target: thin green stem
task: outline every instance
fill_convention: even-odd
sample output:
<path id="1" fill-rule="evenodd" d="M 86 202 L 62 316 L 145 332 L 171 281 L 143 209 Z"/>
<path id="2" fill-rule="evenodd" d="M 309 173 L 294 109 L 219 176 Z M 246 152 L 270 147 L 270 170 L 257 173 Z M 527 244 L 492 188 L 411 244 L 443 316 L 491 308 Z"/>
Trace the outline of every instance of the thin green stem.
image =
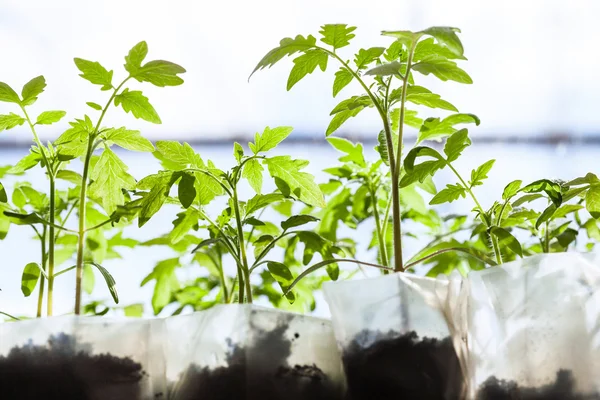
<path id="1" fill-rule="evenodd" d="M 386 247 L 385 242 L 385 238 L 383 235 L 383 231 L 379 211 L 377 197 L 375 191 L 371 182 L 368 182 L 368 188 L 371 196 L 371 200 L 373 205 L 373 212 L 376 225 L 376 231 L 379 244 L 379 248 L 381 263 L 385 266 L 389 266 L 388 263 Z"/>
<path id="2" fill-rule="evenodd" d="M 477 199 L 469 185 L 465 181 L 455 168 L 454 168 L 449 161 L 447 164 L 452 171 L 457 176 L 464 188 L 473 200 L 478 208 L 482 221 L 486 226 L 486 227 L 490 228 L 492 224 L 490 220 L 489 220 L 485 211 Z M 501 252 L 499 246 L 498 239 L 494 235 L 490 235 L 494 253 L 495 255 L 497 264 L 502 264 L 502 257 Z"/>
<path id="3" fill-rule="evenodd" d="M 244 236 L 243 227 L 239 205 L 239 202 L 237 193 L 237 189 L 234 184 L 233 188 L 233 196 L 234 210 L 236 221 L 238 236 L 239 252 L 242 263 L 241 267 L 244 274 L 244 279 L 246 295 L 247 302 L 251 304 L 253 302 L 249 268 L 247 259 Z"/>
<path id="4" fill-rule="evenodd" d="M 492 260 L 482 254 L 476 254 L 468 249 L 460 248 L 448 248 L 439 250 L 420 259 L 413 262 L 407 264 L 406 267 L 407 269 L 417 265 L 420 263 L 444 253 L 452 251 L 458 252 L 462 252 L 486 264 L 492 265 L 496 265 Z"/>
<path id="5" fill-rule="evenodd" d="M 212 179 L 221 186 L 228 195 L 228 196 L 233 197 L 233 193 L 230 190 L 222 181 L 222 180 L 213 175 L 210 171 L 205 170 L 197 168 L 188 168 L 183 170 L 183 171 L 204 173 L 202 174 L 204 174 Z"/>
<path id="6" fill-rule="evenodd" d="M 39 318 L 42 316 L 43 304 L 44 295 L 45 287 L 45 278 L 42 273 L 40 277 L 40 281 L 39 288 L 37 310 L 36 317 Z M 40 235 L 41 245 L 41 266 L 44 271 L 46 271 L 46 239 L 47 229 L 44 225 L 42 235 Z"/>
<path id="7" fill-rule="evenodd" d="M 544 245 L 544 251 L 545 253 L 549 253 L 550 252 L 550 248 L 549 244 L 550 240 L 549 231 L 549 221 L 546 221 L 545 226 L 545 231 L 544 238 L 545 236 Z"/>
<path id="8" fill-rule="evenodd" d="M 76 283 L 75 304 L 74 311 L 75 315 L 80 315 L 81 311 L 82 289 L 83 267 L 83 256 L 85 244 L 85 224 L 87 200 L 87 192 L 89 169 L 91 159 L 95 146 L 94 142 L 99 131 L 103 120 L 108 109 L 120 90 L 131 77 L 129 75 L 114 91 L 103 109 L 97 123 L 93 133 L 88 138 L 88 143 L 87 150 L 85 155 L 79 202 L 79 222 L 76 273 Z"/>
<path id="9" fill-rule="evenodd" d="M 223 230 L 203 212 L 204 211 L 199 210 L 200 215 L 211 224 L 214 228 L 218 230 L 221 237 L 226 247 L 227 247 L 235 261 L 239 264 L 240 262 L 239 253 L 238 255 L 234 245 L 225 234 Z"/>
<path id="10" fill-rule="evenodd" d="M 52 299 L 53 293 L 53 285 L 54 283 L 52 275 L 54 270 L 55 258 L 55 213 L 55 199 L 56 192 L 55 187 L 55 173 L 52 168 L 52 165 L 46 153 L 46 149 L 42 144 L 31 120 L 27 112 L 25 107 L 21 105 L 21 110 L 22 110 L 34 137 L 34 141 L 38 146 L 46 168 L 50 184 L 49 214 L 48 251 L 48 288 L 47 315 L 51 317 L 53 310 L 53 303 Z M 42 287 L 40 284 L 40 290 Z"/>
<path id="11" fill-rule="evenodd" d="M 64 226 L 72 214 L 72 213 L 77 206 L 78 202 L 78 199 L 72 203 L 67 213 L 61 223 L 63 229 L 59 229 L 56 233 L 55 238 L 55 242 L 58 238 L 62 230 L 68 230 Z M 76 233 L 78 232 L 73 232 Z"/>

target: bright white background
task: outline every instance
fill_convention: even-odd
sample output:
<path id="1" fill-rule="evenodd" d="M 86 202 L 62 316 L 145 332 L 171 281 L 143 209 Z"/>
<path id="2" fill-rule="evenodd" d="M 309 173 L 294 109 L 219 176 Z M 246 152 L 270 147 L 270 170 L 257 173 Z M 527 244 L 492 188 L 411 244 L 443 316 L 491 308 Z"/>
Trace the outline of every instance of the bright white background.
<path id="1" fill-rule="evenodd" d="M 326 0 L 232 0 L 228 1 L 176 0 L 107 0 L 99 1 L 55 0 L 0 0 L 0 80 L 18 87 L 34 76 L 44 73 L 49 85 L 39 104 L 39 108 L 66 109 L 72 118 L 88 111 L 84 101 L 101 102 L 106 94 L 79 78 L 71 58 L 80 57 L 100 61 L 118 77 L 122 74 L 123 55 L 140 39 L 149 42 L 150 57 L 176 61 L 188 69 L 183 87 L 163 89 L 143 87 L 163 119 L 163 126 L 143 126 L 144 132 L 153 137 L 167 137 L 212 139 L 251 133 L 266 125 L 291 124 L 302 134 L 321 137 L 328 122 L 328 112 L 335 103 L 330 94 L 334 70 L 324 74 L 318 71 L 286 94 L 285 87 L 289 66 L 280 65 L 258 74 L 248 83 L 247 78 L 259 59 L 285 36 L 317 34 L 320 25 L 326 23 L 348 23 L 359 27 L 354 45 L 343 50 L 357 50 L 357 46 L 388 45 L 389 38 L 379 37 L 379 30 L 420 29 L 433 25 L 460 26 L 468 60 L 463 66 L 473 77 L 474 85 L 447 84 L 439 91 L 462 111 L 475 113 L 483 119 L 476 135 L 515 136 L 559 134 L 584 135 L 597 134 L 600 116 L 597 111 L 599 82 L 597 78 L 599 55 L 596 38 L 600 37 L 600 2 L 592 0 L 507 0 L 494 2 L 475 0 L 406 0 L 402 1 Z M 346 133 L 369 134 L 376 115 L 365 113 L 346 127 Z M 112 111 L 111 121 L 132 121 L 121 112 Z M 30 140 L 23 130 L 23 137 L 1 134 L 0 140 Z M 44 130 L 49 135 L 59 133 L 61 126 Z M 353 89 L 345 89 L 349 96 Z"/>

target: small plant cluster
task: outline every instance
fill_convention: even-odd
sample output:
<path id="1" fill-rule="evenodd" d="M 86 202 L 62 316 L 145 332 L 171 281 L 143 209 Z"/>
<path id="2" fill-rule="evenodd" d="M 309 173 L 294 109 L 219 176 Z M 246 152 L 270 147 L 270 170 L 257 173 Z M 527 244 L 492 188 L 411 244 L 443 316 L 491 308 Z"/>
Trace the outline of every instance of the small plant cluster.
<path id="1" fill-rule="evenodd" d="M 116 282 L 102 262 L 119 256 L 119 247 L 165 246 L 175 255 L 157 263 L 141 284 L 154 283 L 152 304 L 155 315 L 172 305 L 176 315 L 188 307 L 199 311 L 217 303 L 250 302 L 261 295 L 278 307 L 306 310 L 315 308 L 314 294 L 326 279 L 348 278 L 357 270 L 339 268 L 340 263 L 378 267 L 383 273 L 413 271 L 418 264 L 427 264 L 429 277 L 459 269 L 463 273 L 534 254 L 592 248 L 600 238 L 600 181 L 594 173 L 569 181 L 542 179 L 525 185 L 520 179 L 507 184 L 499 200 L 484 206 L 476 196 L 496 161 L 491 159 L 466 174 L 455 163 L 471 145 L 467 125 L 480 125 L 479 118 L 458 108 L 424 86 L 428 78 L 470 85 L 473 81 L 461 65 L 467 60 L 456 27 L 433 27 L 420 31 L 383 31 L 383 36 L 390 39 L 389 45 L 359 49 L 350 59 L 343 53 L 355 36 L 355 27 L 337 24 L 323 26 L 318 34 L 284 39 L 261 59 L 251 75 L 293 56 L 287 91 L 318 69 L 334 68 L 333 98 L 353 87 L 356 92 L 333 108 L 331 122 L 325 129 L 328 143 L 342 154 L 337 165 L 324 169 L 330 180 L 319 184 L 306 170 L 308 161 L 271 152 L 293 132 L 291 127 L 266 128 L 245 146 L 234 142 L 231 167 L 221 168 L 187 144 L 174 141 L 149 142 L 138 130 L 106 125 L 107 110 L 113 106 L 149 123 L 161 124 L 160 116 L 143 93 L 129 85 L 136 81 L 162 87 L 182 85 L 185 68 L 165 60 L 146 61 L 148 45 L 140 41 L 125 57 L 123 80 L 113 80 L 113 72 L 99 63 L 78 58 L 74 60 L 81 77 L 106 92 L 105 103 L 87 102 L 91 113 L 69 122 L 70 127 L 55 140 L 43 144 L 37 132 L 65 118 L 66 111 L 34 111 L 36 101 L 47 87 L 43 75 L 30 80 L 19 93 L 0 81 L 0 100 L 13 107 L 0 117 L 0 132 L 26 125 L 34 142 L 28 154 L 13 166 L 0 166 L 0 179 L 25 175 L 33 168 L 43 168 L 49 186 L 44 190 L 24 180 L 0 188 L 0 240 L 19 225 L 31 228 L 39 242 L 39 257 L 23 267 L 22 292 L 27 297 L 38 291 L 37 317 L 53 314 L 54 279 L 75 275 L 74 313 L 104 314 L 115 306 L 95 300 L 83 306 L 83 292 L 93 293 L 96 269 L 101 274 L 117 304 Z M 348 120 L 369 109 L 378 114 L 381 124 L 376 147 L 377 161 L 370 161 L 363 145 L 334 135 Z M 136 222 L 141 228 L 157 213 L 178 209 L 169 233 L 144 242 L 125 237 L 124 229 Z M 161 163 L 161 170 L 137 180 L 119 155 L 122 150 L 151 153 Z M 464 199 L 470 201 L 474 211 L 468 215 L 445 215 L 435 206 Z M 456 181 L 438 190 L 433 179 L 443 169 L 452 173 Z M 404 255 L 405 241 L 416 239 L 427 244 L 409 259 Z M 373 230 L 368 244 L 343 232 Z M 357 260 L 355 254 L 361 246 L 374 250 L 373 260 Z M 141 315 L 140 304 L 124 306 L 125 315 Z M 406 143 L 406 132 L 412 129 L 418 135 L 415 144 Z M 241 186 L 252 189 L 252 197 L 240 197 Z M 427 117 L 427 110 L 434 110 L 447 115 Z"/>

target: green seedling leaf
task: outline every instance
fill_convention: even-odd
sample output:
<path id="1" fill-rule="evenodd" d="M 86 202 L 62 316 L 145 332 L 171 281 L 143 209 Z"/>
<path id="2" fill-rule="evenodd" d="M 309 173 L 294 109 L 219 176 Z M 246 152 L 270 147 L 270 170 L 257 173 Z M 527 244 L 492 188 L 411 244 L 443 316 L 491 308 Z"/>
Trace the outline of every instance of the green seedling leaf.
<path id="1" fill-rule="evenodd" d="M 584 177 L 580 177 L 568 182 L 565 186 L 576 186 L 589 184 L 593 184 L 600 183 L 600 179 L 594 174 L 593 173 L 589 173 Z"/>
<path id="2" fill-rule="evenodd" d="M 155 151 L 154 145 L 147 139 L 142 136 L 141 135 L 140 131 L 134 130 L 129 130 L 123 127 L 116 129 L 109 129 L 105 134 L 105 138 L 118 146 L 127 150 L 143 152 L 151 152 Z"/>
<path id="3" fill-rule="evenodd" d="M 448 162 L 452 162 L 456 160 L 461 154 L 463 150 L 472 144 L 469 138 L 467 129 L 461 129 L 453 134 L 448 138 L 444 147 L 444 153 L 446 154 Z"/>
<path id="4" fill-rule="evenodd" d="M 0 203 L 7 203 L 8 201 L 8 197 L 5 189 L 2 183 L 0 181 Z"/>
<path id="5" fill-rule="evenodd" d="M 301 35 L 298 35 L 294 38 L 285 38 L 281 40 L 279 46 L 268 52 L 258 63 L 250 76 L 250 77 L 257 71 L 265 68 L 269 68 L 275 64 L 284 57 L 292 55 L 298 52 L 304 52 L 316 46 L 316 38 L 311 35 L 307 36 L 306 38 Z"/>
<path id="6" fill-rule="evenodd" d="M 173 221 L 173 230 L 170 232 L 169 237 L 173 243 L 177 243 L 184 239 L 186 234 L 196 225 L 198 224 L 199 215 L 197 211 L 192 208 L 190 208 L 185 211 L 177 214 L 177 218 Z"/>
<path id="7" fill-rule="evenodd" d="M 600 217 L 600 183 L 592 184 L 587 192 L 585 201 L 586 203 L 586 208 L 588 211 L 594 218 L 599 219 Z"/>
<path id="8" fill-rule="evenodd" d="M 124 314 L 126 317 L 141 318 L 143 315 L 144 310 L 144 306 L 145 305 L 137 303 L 139 304 L 132 304 L 127 306 L 123 308 Z"/>
<path id="9" fill-rule="evenodd" d="M 403 44 L 407 47 L 410 48 L 414 42 L 418 41 L 422 35 L 420 32 L 402 31 L 382 31 L 381 35 L 385 36 L 394 37 L 398 43 Z"/>
<path id="10" fill-rule="evenodd" d="M 91 295 L 94 289 L 95 285 L 95 278 L 94 271 L 91 265 L 89 264 L 84 264 L 83 268 L 83 272 L 82 285 L 84 291 L 89 295 Z"/>
<path id="11" fill-rule="evenodd" d="M 350 98 L 342 101 L 331 111 L 330 115 L 334 115 L 341 112 L 350 110 L 361 109 L 367 107 L 372 107 L 373 105 L 372 100 L 368 96 L 364 95 L 362 96 L 353 96 Z"/>
<path id="12" fill-rule="evenodd" d="M 9 113 L 8 115 L 0 115 L 0 132 L 14 128 L 17 126 L 21 126 L 24 122 L 25 124 L 25 119 L 18 115 L 13 113 Z"/>
<path id="13" fill-rule="evenodd" d="M 243 178 L 246 179 L 254 191 L 260 196 L 262 189 L 263 177 L 263 173 L 264 169 L 257 159 L 253 159 L 246 162 L 243 168 L 242 175 Z"/>
<path id="14" fill-rule="evenodd" d="M 273 149 L 286 138 L 290 135 L 293 130 L 293 127 L 282 126 L 284 127 L 277 127 L 272 129 L 268 127 L 266 127 L 262 134 L 263 135 L 255 134 L 255 143 L 249 143 L 249 146 L 255 155 L 261 152 L 265 152 Z"/>
<path id="15" fill-rule="evenodd" d="M 359 114 L 365 107 L 359 107 L 351 110 L 345 110 L 335 114 L 328 127 L 326 131 L 326 136 L 328 136 L 335 132 L 349 119 Z"/>
<path id="16" fill-rule="evenodd" d="M 332 146 L 341 152 L 346 153 L 346 155 L 338 159 L 343 162 L 350 162 L 354 163 L 359 166 L 363 167 L 367 166 L 364 157 L 362 144 L 359 143 L 355 144 L 346 139 L 334 137 L 330 137 L 326 139 Z"/>
<path id="17" fill-rule="evenodd" d="M 244 150 L 242 146 L 242 145 L 237 142 L 234 142 L 234 156 L 239 165 L 240 161 L 241 162 L 244 156 Z"/>
<path id="18" fill-rule="evenodd" d="M 278 262 L 270 261 L 266 264 L 271 275 L 279 284 L 283 292 L 290 303 L 293 303 L 295 300 L 295 296 L 293 292 L 288 291 L 289 286 L 291 285 L 294 280 L 292 273 L 286 265 Z"/>
<path id="19" fill-rule="evenodd" d="M 42 112 L 37 118 L 36 125 L 50 125 L 54 123 L 58 122 L 66 115 L 66 111 L 45 111 L 47 112 Z"/>
<path id="20" fill-rule="evenodd" d="M 553 216 L 557 209 L 557 207 L 555 204 L 551 204 L 544 210 L 537 220 L 535 226 L 538 230 L 540 226 L 547 221 L 549 221 Z"/>
<path id="21" fill-rule="evenodd" d="M 218 238 L 211 238 L 203 240 L 192 250 L 192 252 L 196 252 L 201 249 L 208 246 L 219 243 L 222 239 Z"/>
<path id="22" fill-rule="evenodd" d="M 490 230 L 490 234 L 498 238 L 500 247 L 501 246 L 509 249 L 513 252 L 521 257 L 523 257 L 522 247 L 518 240 L 508 231 L 506 229 L 498 227 L 492 227 Z"/>
<path id="23" fill-rule="evenodd" d="M 554 213 L 552 218 L 554 219 L 563 218 L 567 216 L 569 214 L 580 210 L 584 208 L 582 205 L 572 204 L 563 204 L 562 206 L 557 209 Z"/>
<path id="24" fill-rule="evenodd" d="M 537 193 L 544 192 L 558 208 L 562 203 L 562 193 L 560 184 L 547 179 L 541 179 L 530 184 L 522 188 L 520 191 L 526 193 Z"/>
<path id="25" fill-rule="evenodd" d="M 342 67 L 335 73 L 335 77 L 333 85 L 333 97 L 334 97 L 353 80 L 353 74 L 346 69 Z"/>
<path id="26" fill-rule="evenodd" d="M 184 169 L 191 165 L 197 167 L 203 167 L 204 165 L 200 156 L 196 154 L 192 147 L 187 143 L 181 143 L 173 141 L 158 141 L 156 144 L 157 152 L 165 159 L 174 164 L 171 169 Z"/>
<path id="27" fill-rule="evenodd" d="M 49 225 L 49 223 L 36 213 L 22 214 L 8 211 L 4 211 L 4 215 L 10 218 L 12 223 L 19 225 L 31 225 L 40 224 Z"/>
<path id="28" fill-rule="evenodd" d="M 308 165 L 308 161 L 298 160 L 294 160 L 289 156 L 276 156 L 265 160 L 270 174 L 274 179 L 277 186 L 285 197 L 293 196 L 309 205 L 323 207 L 325 206 L 324 196 L 319 187 L 314 181 L 314 176 L 301 170 Z"/>
<path id="29" fill-rule="evenodd" d="M 417 143 L 419 143 L 425 140 L 437 140 L 450 135 L 457 131 L 454 125 L 472 123 L 479 125 L 480 121 L 478 117 L 472 114 L 453 114 L 441 120 L 438 118 L 429 118 L 416 128 L 420 128 Z"/>
<path id="30" fill-rule="evenodd" d="M 434 37 L 439 43 L 447 48 L 454 55 L 459 58 L 464 58 L 463 56 L 464 50 L 461 42 L 456 33 L 461 33 L 460 29 L 451 27 L 436 26 L 438 27 L 431 27 L 421 31 L 421 33 Z"/>
<path id="31" fill-rule="evenodd" d="M 374 47 L 367 49 L 360 49 L 358 53 L 355 56 L 354 62 L 358 70 L 364 69 L 370 64 L 374 62 L 379 59 L 386 49 L 383 47 Z"/>
<path id="32" fill-rule="evenodd" d="M 147 63 L 142 66 L 137 68 L 136 72 L 132 76 L 140 82 L 148 82 L 158 87 L 173 86 L 177 86 L 183 84 L 183 79 L 177 75 L 187 72 L 184 68 L 172 62 L 161 60 L 155 60 Z"/>
<path id="33" fill-rule="evenodd" d="M 442 81 L 446 81 L 450 80 L 465 84 L 472 84 L 473 82 L 470 76 L 454 62 L 443 58 L 434 56 L 428 58 L 413 65 L 412 69 L 424 75 L 432 74 Z"/>
<path id="34" fill-rule="evenodd" d="M 41 267 L 36 263 L 31 262 L 27 264 L 24 268 L 22 275 L 21 284 L 21 291 L 25 297 L 29 297 L 37 285 L 39 280 Z"/>
<path id="35" fill-rule="evenodd" d="M 515 196 L 518 193 L 521 186 L 522 182 L 521 180 L 515 180 L 508 184 L 505 188 L 502 195 L 502 199 L 504 200 L 508 200 Z"/>
<path id="36" fill-rule="evenodd" d="M 412 85 L 408 87 L 407 92 L 406 100 L 411 102 L 415 104 L 422 105 L 432 108 L 438 108 L 446 110 L 458 112 L 458 109 L 450 103 L 442 99 L 440 95 L 433 93 L 427 89 L 420 86 Z"/>
<path id="37" fill-rule="evenodd" d="M 466 191 L 464 187 L 458 184 L 454 185 L 449 183 L 445 188 L 438 192 L 432 199 L 429 204 L 431 205 L 442 204 L 448 202 L 452 202 L 456 200 L 460 197 L 466 198 Z"/>
<path id="38" fill-rule="evenodd" d="M 116 304 L 120 303 L 119 302 L 119 299 L 116 287 L 116 283 L 113 277 L 104 267 L 97 263 L 89 263 L 94 266 L 99 270 L 103 277 L 105 281 L 111 295 Z"/>
<path id="39" fill-rule="evenodd" d="M 145 286 L 150 281 L 155 280 L 156 282 L 151 303 L 155 315 L 159 313 L 170 301 L 173 292 L 179 289 L 180 285 L 175 273 L 175 269 L 180 266 L 179 259 L 177 258 L 170 259 L 164 260 L 158 263 L 150 274 L 142 281 L 141 286 Z"/>
<path id="40" fill-rule="evenodd" d="M 142 63 L 146 57 L 148 52 L 148 47 L 146 41 L 141 41 L 133 47 L 125 58 L 126 62 L 124 66 L 127 71 L 133 76 L 135 76 L 140 68 Z"/>
<path id="41" fill-rule="evenodd" d="M 276 203 L 284 200 L 284 196 L 279 193 L 272 193 L 264 195 L 258 194 L 250 199 L 246 204 L 246 216 L 250 216 L 257 211 L 274 203 Z"/>
<path id="42" fill-rule="evenodd" d="M 138 221 L 139 227 L 142 227 L 157 212 L 158 212 L 169 196 L 170 190 L 173 185 L 180 177 L 180 173 L 169 172 L 149 176 L 141 180 L 138 184 L 138 188 L 144 190 L 150 190 L 143 198 L 140 204 L 141 207 Z"/>
<path id="43" fill-rule="evenodd" d="M 399 76 L 402 65 L 399 61 L 393 61 L 392 62 L 384 64 L 379 65 L 366 71 L 364 75 L 379 76 Z"/>
<path id="44" fill-rule="evenodd" d="M 79 58 L 75 58 L 74 61 L 77 67 L 81 72 L 83 73 L 79 75 L 93 84 L 100 85 L 102 86 L 101 90 L 109 90 L 113 88 L 112 81 L 113 71 L 109 71 L 105 68 L 99 63 L 86 60 Z"/>
<path id="45" fill-rule="evenodd" d="M 430 161 L 426 161 L 414 166 L 414 168 L 403 176 L 400 183 L 400 187 L 403 188 L 408 186 L 416 182 L 424 183 L 429 177 L 434 175 L 438 171 L 446 166 L 446 161 L 444 160 L 441 161 L 437 160 L 432 160 Z"/>
<path id="46" fill-rule="evenodd" d="M 354 38 L 356 34 L 352 33 L 356 30 L 356 27 L 350 26 L 346 24 L 326 24 L 321 27 L 321 31 L 318 32 L 323 36 L 320 40 L 324 43 L 328 45 L 332 46 L 334 51 L 338 49 L 346 46 L 350 44 L 350 40 Z"/>
<path id="47" fill-rule="evenodd" d="M 121 105 L 124 111 L 128 113 L 131 112 L 135 118 L 144 120 L 156 124 L 162 124 L 161 120 L 153 106 L 149 103 L 148 98 L 143 95 L 141 91 L 130 91 L 126 88 L 123 92 L 116 96 L 114 100 L 115 106 Z"/>
<path id="48" fill-rule="evenodd" d="M 467 60 L 463 55 L 457 55 L 446 47 L 439 44 L 435 43 L 433 38 L 428 38 L 421 41 L 417 45 L 413 57 L 413 62 L 418 62 L 426 59 L 432 57 L 442 57 L 448 59 L 456 59 Z"/>
<path id="49" fill-rule="evenodd" d="M 96 103 L 92 102 L 86 102 L 87 105 L 95 110 L 100 111 L 102 110 L 102 106 Z"/>
<path id="50" fill-rule="evenodd" d="M 405 170 L 409 173 L 413 172 L 415 168 L 415 162 L 418 157 L 431 157 L 435 159 L 443 162 L 443 165 L 445 165 L 445 161 L 443 157 L 434 149 L 429 147 L 422 146 L 418 146 L 411 149 L 405 158 L 404 163 Z"/>
<path id="51" fill-rule="evenodd" d="M 82 176 L 78 173 L 74 171 L 68 170 L 59 170 L 56 175 L 56 178 L 64 180 L 72 183 L 76 185 L 80 185 L 83 179 Z"/>
<path id="52" fill-rule="evenodd" d="M 111 213 L 115 211 L 119 205 L 123 205 L 125 201 L 122 189 L 133 190 L 136 188 L 136 180 L 127 172 L 128 167 L 111 149 L 105 148 L 102 154 L 94 167 L 90 176 L 93 181 L 89 188 L 89 195 L 94 198 L 98 199 L 107 213 Z"/>
<path id="53" fill-rule="evenodd" d="M 313 222 L 319 221 L 319 219 L 310 215 L 296 215 L 290 217 L 286 220 L 281 222 L 282 229 L 286 230 L 290 229 L 294 227 L 301 226 L 308 223 Z"/>
<path id="54" fill-rule="evenodd" d="M 20 105 L 21 104 L 21 100 L 16 92 L 7 84 L 3 82 L 0 82 L 0 101 L 18 104 Z"/>
<path id="55" fill-rule="evenodd" d="M 196 197 L 195 180 L 196 180 L 194 175 L 186 173 L 184 173 L 181 178 L 178 185 L 178 196 L 179 200 L 184 208 L 189 208 L 193 203 Z"/>
<path id="56" fill-rule="evenodd" d="M 484 180 L 488 178 L 487 175 L 493 166 L 496 160 L 489 160 L 471 172 L 471 179 L 470 183 L 471 187 L 482 185 Z"/>
<path id="57" fill-rule="evenodd" d="M 307 75 L 313 73 L 317 66 L 323 71 L 326 70 L 328 58 L 329 58 L 328 54 L 319 49 L 315 49 L 313 50 L 309 50 L 304 53 L 293 60 L 294 66 L 291 71 L 287 83 L 287 89 L 288 91 L 298 82 Z"/>
<path id="58" fill-rule="evenodd" d="M 46 86 L 46 82 L 44 76 L 39 76 L 34 78 L 24 85 L 23 89 L 21 94 L 22 98 L 21 104 L 24 106 L 28 106 L 33 104 L 37 101 L 38 97 L 44 90 Z"/>

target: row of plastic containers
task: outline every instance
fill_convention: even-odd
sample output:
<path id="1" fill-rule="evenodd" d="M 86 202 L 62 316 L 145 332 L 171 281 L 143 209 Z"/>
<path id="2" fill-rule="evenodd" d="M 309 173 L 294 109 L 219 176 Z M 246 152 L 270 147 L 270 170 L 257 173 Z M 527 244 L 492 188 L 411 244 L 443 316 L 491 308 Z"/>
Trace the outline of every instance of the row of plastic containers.
<path id="1" fill-rule="evenodd" d="M 332 321 L 246 305 L 222 305 L 203 312 L 163 319 L 119 321 L 97 318 L 64 317 L 0 324 L 0 399 L 7 400 L 133 400 L 160 399 L 187 400 L 284 400 L 355 400 L 438 399 L 443 400 L 486 399 L 600 399 L 600 268 L 590 255 L 565 253 L 534 257 L 460 277 L 432 279 L 405 274 L 394 274 L 372 279 L 326 284 L 325 291 L 332 315 Z"/>

